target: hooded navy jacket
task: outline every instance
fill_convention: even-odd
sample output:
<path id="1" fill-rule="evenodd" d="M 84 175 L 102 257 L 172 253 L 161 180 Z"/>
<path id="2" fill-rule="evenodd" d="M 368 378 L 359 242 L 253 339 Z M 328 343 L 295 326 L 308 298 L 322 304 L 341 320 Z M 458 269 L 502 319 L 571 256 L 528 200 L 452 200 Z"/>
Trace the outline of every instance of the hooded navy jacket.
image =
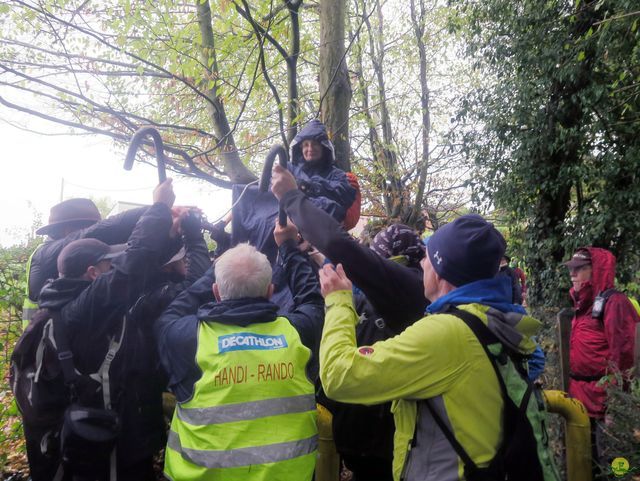
<path id="1" fill-rule="evenodd" d="M 326 127 L 318 120 L 312 120 L 297 134 L 290 146 L 290 170 L 296 178 L 301 189 L 314 204 L 326 212 L 339 222 L 343 221 L 347 211 L 356 198 L 356 191 L 350 184 L 344 171 L 335 166 L 335 154 L 334 147 L 327 134 Z M 323 151 L 323 156 L 320 161 L 306 162 L 302 153 L 302 144 L 304 140 L 316 140 L 321 144 Z"/>
<path id="2" fill-rule="evenodd" d="M 339 223 L 343 221 L 347 211 L 356 198 L 356 191 L 349 182 L 345 172 L 334 166 L 335 158 L 333 145 L 328 138 L 325 126 L 317 120 L 313 120 L 300 131 L 291 144 L 289 168 L 296 178 L 301 190 L 312 203 L 329 215 Z M 261 192 L 257 186 L 234 185 L 232 190 L 233 212 L 231 240 L 218 229 L 215 240 L 230 247 L 242 242 L 248 242 L 267 256 L 272 265 L 275 265 L 278 249 L 273 238 L 273 229 L 278 213 L 279 203 L 271 192 Z M 322 145 L 324 154 L 319 162 L 305 162 L 302 153 L 302 142 L 309 139 L 317 140 Z M 217 250 L 215 255 L 222 255 L 221 251 Z M 274 279 L 278 279 L 279 275 L 274 274 Z M 277 294 L 281 286 L 277 285 Z"/>

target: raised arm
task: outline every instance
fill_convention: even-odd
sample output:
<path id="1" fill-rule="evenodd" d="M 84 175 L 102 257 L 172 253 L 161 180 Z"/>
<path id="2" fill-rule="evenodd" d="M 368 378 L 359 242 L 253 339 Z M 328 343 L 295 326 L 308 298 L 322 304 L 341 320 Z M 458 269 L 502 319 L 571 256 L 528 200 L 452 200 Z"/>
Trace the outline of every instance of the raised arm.
<path id="1" fill-rule="evenodd" d="M 422 317 L 428 303 L 423 294 L 422 276 L 419 270 L 406 267 L 381 257 L 349 236 L 333 218 L 318 208 L 295 187 L 295 179 L 285 170 L 276 165 L 274 169 L 272 190 L 283 206 L 288 215 L 298 227 L 302 236 L 333 262 L 342 264 L 347 274 L 357 287 L 361 289 L 381 316 L 390 322 L 390 327 L 398 331 L 408 324 Z"/>
<path id="2" fill-rule="evenodd" d="M 170 179 L 154 191 L 154 203 L 139 220 L 130 237 L 126 251 L 112 262 L 112 269 L 100 275 L 75 299 L 64 308 L 64 317 L 67 321 L 69 330 L 72 334 L 71 343 L 81 365 L 85 365 L 89 370 L 98 368 L 100 364 L 94 364 L 100 360 L 95 355 L 102 347 L 106 348 L 109 338 L 120 335 L 123 317 L 144 291 L 146 282 L 157 270 L 167 247 L 172 219 L 170 207 L 174 198 Z"/>
<path id="3" fill-rule="evenodd" d="M 192 211 L 181 220 L 181 226 L 186 252 L 186 259 L 187 273 L 185 285 L 190 285 L 202 277 L 211 266 L 211 262 L 207 245 L 204 239 L 201 226 L 200 217 L 196 212 Z"/>
<path id="4" fill-rule="evenodd" d="M 286 274 L 290 290 L 293 296 L 294 306 L 293 310 L 286 315 L 298 331 L 304 344 L 317 354 L 324 316 L 323 299 L 320 293 L 320 286 L 317 274 L 313 268 L 307 255 L 302 253 L 297 247 L 296 241 L 298 233 L 296 226 L 289 222 L 287 226 L 283 227 L 276 225 L 274 236 L 279 247 L 279 260 Z"/>

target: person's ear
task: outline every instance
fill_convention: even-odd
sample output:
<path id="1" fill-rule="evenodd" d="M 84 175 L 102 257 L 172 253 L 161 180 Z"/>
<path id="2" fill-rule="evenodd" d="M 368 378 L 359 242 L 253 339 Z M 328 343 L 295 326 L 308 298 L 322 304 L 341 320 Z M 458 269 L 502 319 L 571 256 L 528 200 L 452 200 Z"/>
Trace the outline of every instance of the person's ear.
<path id="1" fill-rule="evenodd" d="M 274 292 L 274 284 L 272 283 L 270 283 L 267 290 L 266 297 L 268 299 L 270 299 L 272 296 Z"/>
<path id="2" fill-rule="evenodd" d="M 217 302 L 221 302 L 221 299 L 218 286 L 215 282 L 212 286 L 212 290 L 215 298 Z"/>
<path id="3" fill-rule="evenodd" d="M 442 278 L 435 269 L 432 269 L 434 275 L 437 282 L 439 283 L 443 280 Z"/>
<path id="4" fill-rule="evenodd" d="M 83 277 L 87 280 L 91 281 L 92 282 L 97 278 L 100 273 L 96 267 L 92 265 L 88 267 Z"/>

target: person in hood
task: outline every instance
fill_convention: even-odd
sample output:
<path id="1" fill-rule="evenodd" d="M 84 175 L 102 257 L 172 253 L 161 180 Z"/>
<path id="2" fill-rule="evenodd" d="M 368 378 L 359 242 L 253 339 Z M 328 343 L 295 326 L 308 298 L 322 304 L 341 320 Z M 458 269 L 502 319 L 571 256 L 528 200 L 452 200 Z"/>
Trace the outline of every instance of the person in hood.
<path id="1" fill-rule="evenodd" d="M 356 198 L 356 190 L 349 181 L 345 172 L 335 166 L 335 154 L 334 147 L 327 134 L 326 127 L 318 120 L 313 119 L 295 137 L 290 146 L 291 171 L 297 180 L 300 190 L 317 206 L 326 212 L 339 222 L 343 221 L 348 210 Z"/>
<path id="2" fill-rule="evenodd" d="M 565 263 L 569 270 L 572 284 L 570 295 L 574 305 L 575 313 L 572 321 L 570 341 L 570 373 L 569 394 L 583 403 L 592 421 L 592 434 L 594 434 L 594 455 L 600 456 L 602 443 L 602 424 L 606 409 L 606 387 L 598 383 L 607 373 L 624 373 L 634 366 L 635 333 L 636 323 L 640 320 L 628 298 L 621 292 L 613 291 L 614 285 L 616 262 L 615 256 L 604 248 L 586 247 L 576 250 L 571 259 Z M 596 306 L 596 297 L 606 300 L 601 307 Z"/>
<path id="3" fill-rule="evenodd" d="M 314 383 L 317 377 L 317 353 L 324 315 L 317 275 L 306 256 L 296 248 L 298 231 L 292 223 L 282 227 L 277 224 L 274 235 L 294 299 L 294 310 L 279 314 L 279 306 L 269 301 L 273 292 L 272 269 L 267 257 L 248 244 L 240 244 L 226 251 L 206 274 L 173 301 L 155 325 L 155 336 L 163 364 L 169 376 L 169 385 L 177 401 L 165 454 L 165 472 L 170 479 L 187 481 L 204 479 L 283 480 L 310 480 L 313 474 L 317 450 L 316 408 Z M 203 286 L 217 301 L 200 304 L 206 299 Z"/>
<path id="4" fill-rule="evenodd" d="M 364 294 L 380 317 L 385 318 L 385 324 L 397 333 L 401 332 L 405 327 L 422 318 L 429 301 L 424 297 L 422 281 L 422 270 L 419 262 L 423 255 L 422 249 L 414 246 L 395 262 L 380 254 L 386 251 L 391 258 L 401 253 L 399 247 L 404 244 L 383 246 L 378 243 L 378 251 L 358 242 L 340 227 L 339 223 L 315 204 L 299 189 L 295 179 L 291 173 L 279 165 L 274 165 L 272 181 L 272 191 L 289 217 L 299 229 L 302 236 L 334 264 L 341 263 L 349 277 Z M 379 238 L 389 237 L 389 232 Z"/>
<path id="5" fill-rule="evenodd" d="M 464 478 L 464 463 L 436 421 L 429 405 L 453 431 L 456 440 L 479 468 L 487 467 L 502 444 L 503 429 L 502 422 L 504 402 L 497 375 L 478 338 L 451 306 L 480 320 L 503 345 L 524 355 L 530 355 L 536 347 L 532 337 L 541 326 L 539 321 L 527 315 L 523 307 L 511 303 L 511 288 L 508 278 L 495 277 L 506 246 L 505 240 L 495 227 L 478 215 L 464 215 L 437 230 L 430 238 L 422 263 L 424 295 L 431 303 L 427 309 L 427 316 L 417 321 L 393 338 L 367 346 L 357 347 L 354 331 L 358 319 L 352 304 L 351 283 L 341 266 L 325 265 L 320 273 L 321 285 L 327 311 L 320 349 L 320 377 L 327 396 L 342 402 L 372 404 L 394 400 L 395 427 L 393 474 L 396 481 L 458 481 Z M 547 447 L 538 440 L 539 462 L 547 480 L 559 479 Z"/>

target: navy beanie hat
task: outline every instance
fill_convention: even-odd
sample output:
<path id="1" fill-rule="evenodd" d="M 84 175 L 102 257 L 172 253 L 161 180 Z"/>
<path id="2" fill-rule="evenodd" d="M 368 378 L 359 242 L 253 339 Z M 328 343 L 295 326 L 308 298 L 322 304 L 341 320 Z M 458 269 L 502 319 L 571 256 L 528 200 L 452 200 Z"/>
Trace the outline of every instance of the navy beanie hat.
<path id="1" fill-rule="evenodd" d="M 506 250 L 506 241 L 500 233 L 493 225 L 477 214 L 470 214 L 462 216 L 438 229 L 429 239 L 427 253 L 435 271 L 441 277 L 457 287 L 479 280 L 493 278 L 499 270 L 500 261 Z"/>

